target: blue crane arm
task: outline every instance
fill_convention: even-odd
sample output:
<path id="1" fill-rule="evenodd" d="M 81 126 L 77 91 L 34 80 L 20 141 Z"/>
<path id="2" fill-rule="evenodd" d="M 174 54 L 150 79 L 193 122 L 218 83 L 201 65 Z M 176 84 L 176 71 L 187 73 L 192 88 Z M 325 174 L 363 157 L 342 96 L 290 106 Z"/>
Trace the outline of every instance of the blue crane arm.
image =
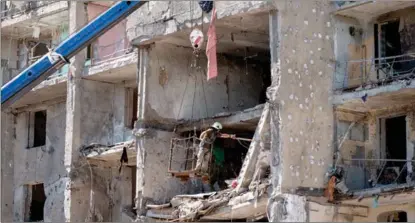
<path id="1" fill-rule="evenodd" d="M 55 50 L 50 52 L 31 65 L 10 81 L 1 87 L 1 96 L 2 110 L 8 107 L 17 100 L 64 65 L 69 62 L 69 59 L 86 47 L 93 41 L 144 4 L 147 1 L 139 1 L 120 1 L 107 10 L 77 32 L 71 35 L 64 41 L 57 46 Z"/>

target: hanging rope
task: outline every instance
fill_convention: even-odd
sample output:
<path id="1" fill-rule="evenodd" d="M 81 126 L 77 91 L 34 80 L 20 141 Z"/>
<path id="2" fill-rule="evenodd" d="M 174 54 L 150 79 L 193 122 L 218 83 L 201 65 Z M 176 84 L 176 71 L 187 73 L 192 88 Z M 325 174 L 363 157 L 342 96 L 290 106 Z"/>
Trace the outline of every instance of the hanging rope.
<path id="1" fill-rule="evenodd" d="M 207 102 L 205 90 L 203 78 L 202 80 L 202 87 L 204 99 L 206 113 L 206 117 L 209 117 L 208 108 L 208 104 Z M 206 69 L 203 69 L 204 72 L 201 73 L 206 77 L 207 75 Z"/>
<path id="2" fill-rule="evenodd" d="M 193 120 L 194 116 L 194 111 L 195 99 L 196 95 L 197 81 L 197 75 L 194 75 L 195 79 L 195 82 L 193 96 L 192 107 L 192 111 L 191 120 Z"/>

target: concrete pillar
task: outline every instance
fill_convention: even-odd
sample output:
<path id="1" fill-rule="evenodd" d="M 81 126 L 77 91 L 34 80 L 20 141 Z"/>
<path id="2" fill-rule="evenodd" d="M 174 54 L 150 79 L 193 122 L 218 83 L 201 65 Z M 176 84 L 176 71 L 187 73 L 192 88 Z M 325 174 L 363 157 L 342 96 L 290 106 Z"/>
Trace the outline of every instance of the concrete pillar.
<path id="1" fill-rule="evenodd" d="M 333 150 L 334 126 L 333 107 L 331 103 L 334 67 L 332 62 L 334 55 L 333 45 L 334 30 L 330 15 L 333 5 L 329 2 L 293 0 L 295 1 L 273 1 L 276 11 L 270 11 L 270 42 L 272 83 L 267 92 L 267 96 L 272 107 L 271 114 L 271 149 L 272 153 L 271 168 L 273 189 L 268 208 L 271 222 L 304 222 L 309 221 L 309 212 L 305 194 L 310 194 L 323 196 L 326 179 L 325 175 L 330 165 L 333 161 Z"/>
<path id="2" fill-rule="evenodd" d="M 413 160 L 414 156 L 414 145 L 413 141 L 412 134 L 414 131 L 413 127 L 414 119 L 414 112 L 409 112 L 406 117 L 406 129 L 407 135 L 406 133 L 407 145 L 407 155 L 406 159 L 409 160 Z M 407 182 L 409 182 L 412 180 L 413 170 L 413 164 L 412 162 L 408 162 L 407 165 L 407 169 L 408 173 L 407 178 Z"/>
<path id="3" fill-rule="evenodd" d="M 89 208 L 89 188 L 85 187 L 80 181 L 76 182 L 75 175 L 76 167 L 80 166 L 78 162 L 79 158 L 78 152 L 83 142 L 82 132 L 84 132 L 82 128 L 82 104 L 84 103 L 82 100 L 82 88 L 83 80 L 81 79 L 82 71 L 85 62 L 86 54 L 85 50 L 82 50 L 70 60 L 70 69 L 68 73 L 67 92 L 66 134 L 65 137 L 65 143 L 64 168 L 66 169 L 67 175 L 61 179 L 65 189 L 62 191 L 63 201 L 62 214 L 61 219 L 49 218 L 49 220 L 45 213 L 45 220 L 56 221 L 60 220 L 73 222 L 78 221 L 82 222 L 86 220 L 87 215 Z M 69 15 L 69 32 L 72 33 L 78 30 L 87 23 L 87 14 L 85 2 L 73 2 L 70 2 Z M 55 201 L 53 205 L 57 205 Z"/>
<path id="4" fill-rule="evenodd" d="M 141 215 L 144 214 L 145 206 L 145 199 L 143 196 L 144 182 L 145 162 L 146 152 L 144 144 L 145 140 L 144 138 L 146 133 L 145 124 L 146 99 L 147 79 L 149 63 L 148 54 L 148 49 L 143 47 L 139 49 L 139 61 L 137 66 L 138 78 L 138 87 L 137 120 L 134 132 L 136 137 L 136 149 L 137 153 L 136 170 L 136 185 L 135 206 L 137 209 L 137 215 Z"/>
<path id="5" fill-rule="evenodd" d="M 13 182 L 14 178 L 14 161 L 13 163 L 14 150 L 15 130 L 14 121 L 15 123 L 15 116 L 10 113 L 2 112 L 1 115 L 1 179 L 1 191 L 0 195 L 1 199 L 1 215 L 0 222 L 13 222 L 13 202 L 14 186 Z"/>

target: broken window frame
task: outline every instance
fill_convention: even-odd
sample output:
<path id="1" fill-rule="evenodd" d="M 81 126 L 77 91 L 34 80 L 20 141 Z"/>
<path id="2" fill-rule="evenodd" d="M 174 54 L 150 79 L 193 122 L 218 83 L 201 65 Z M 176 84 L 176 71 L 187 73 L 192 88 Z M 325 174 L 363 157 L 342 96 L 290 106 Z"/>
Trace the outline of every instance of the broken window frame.
<path id="1" fill-rule="evenodd" d="M 28 140 L 27 149 L 36 148 L 41 147 L 46 145 L 47 131 L 46 133 L 47 121 L 47 110 L 37 110 L 35 111 L 29 112 L 27 113 L 28 123 Z M 45 118 L 44 127 L 45 125 L 44 132 L 44 138 L 42 143 L 39 143 L 42 145 L 36 145 L 35 142 L 36 132 L 35 134 L 36 128 L 35 116 L 37 112 L 42 112 L 45 114 Z"/>
<path id="2" fill-rule="evenodd" d="M 337 127 L 338 135 L 338 140 L 344 138 L 342 137 L 347 137 L 346 140 L 354 141 L 357 142 L 361 142 L 363 143 L 367 141 L 369 137 L 369 133 L 368 124 L 367 122 L 358 122 L 347 132 L 347 130 L 348 128 L 345 129 L 346 131 L 342 132 L 339 132 L 339 127 Z M 342 124 L 346 126 L 348 126 L 352 124 L 353 123 L 352 121 L 342 120 L 337 120 L 337 124 L 338 126 Z M 355 134 L 352 133 L 360 129 L 361 130 L 363 135 L 362 136 L 363 139 L 354 138 Z"/>
<path id="3" fill-rule="evenodd" d="M 36 51 L 41 44 L 47 49 L 50 44 L 52 43 L 45 41 L 39 41 L 36 45 L 36 46 L 30 49 L 29 54 L 28 60 L 29 60 L 28 64 L 30 65 L 34 63 L 39 59 L 45 55 L 49 52 L 40 53 L 36 52 Z"/>
<path id="4" fill-rule="evenodd" d="M 125 128 L 129 129 L 133 129 L 134 127 L 134 123 L 138 120 L 137 116 L 138 108 L 138 90 L 137 86 L 132 88 L 126 88 L 125 91 L 125 107 L 124 124 Z"/>
<path id="5" fill-rule="evenodd" d="M 399 55 L 386 55 L 385 48 L 385 39 L 384 35 L 386 32 L 382 29 L 384 25 L 395 22 L 399 22 L 399 27 L 402 22 L 400 16 L 394 15 L 383 17 L 382 15 L 375 23 L 375 29 L 378 32 L 373 34 L 377 37 L 375 37 L 374 47 L 374 51 L 378 59 L 375 61 L 376 69 L 377 73 L 376 74 L 378 79 L 385 79 L 409 75 L 414 72 L 410 70 L 405 70 L 405 64 L 409 63 L 408 52 L 404 52 L 401 47 Z M 400 64 L 404 67 L 394 69 L 396 64 Z M 399 29 L 398 29 L 399 36 L 401 34 Z M 401 41 L 402 36 L 399 40 Z"/>

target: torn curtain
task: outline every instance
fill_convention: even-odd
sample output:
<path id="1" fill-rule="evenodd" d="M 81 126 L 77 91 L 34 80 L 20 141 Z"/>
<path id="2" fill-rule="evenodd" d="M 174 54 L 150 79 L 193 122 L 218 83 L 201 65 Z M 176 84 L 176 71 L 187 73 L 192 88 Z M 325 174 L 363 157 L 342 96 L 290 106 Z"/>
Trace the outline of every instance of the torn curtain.
<path id="1" fill-rule="evenodd" d="M 217 40 L 215 23 L 216 17 L 216 8 L 213 8 L 212 13 L 211 19 L 208 32 L 208 40 L 206 49 L 206 53 L 208 61 L 207 76 L 207 80 L 217 77 L 218 73 L 217 68 L 217 59 L 216 48 Z"/>

